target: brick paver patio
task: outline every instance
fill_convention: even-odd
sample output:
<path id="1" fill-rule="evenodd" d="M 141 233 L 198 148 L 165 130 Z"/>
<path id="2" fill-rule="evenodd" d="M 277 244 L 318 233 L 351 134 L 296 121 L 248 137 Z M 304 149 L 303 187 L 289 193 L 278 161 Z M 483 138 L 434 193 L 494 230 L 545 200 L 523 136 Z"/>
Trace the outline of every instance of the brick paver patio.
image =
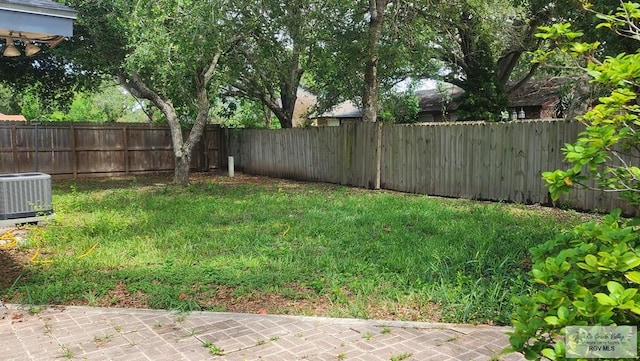
<path id="1" fill-rule="evenodd" d="M 518 355 L 495 356 L 508 345 L 505 327 L 440 324 L 413 322 L 383 321 L 204 312 L 181 314 L 164 310 L 113 309 L 82 307 L 52 307 L 33 314 L 12 304 L 0 311 L 0 360 L 124 360 L 128 361 L 149 360 L 166 361 L 185 360 L 352 360 L 368 361 L 387 360 L 524 360 Z"/>

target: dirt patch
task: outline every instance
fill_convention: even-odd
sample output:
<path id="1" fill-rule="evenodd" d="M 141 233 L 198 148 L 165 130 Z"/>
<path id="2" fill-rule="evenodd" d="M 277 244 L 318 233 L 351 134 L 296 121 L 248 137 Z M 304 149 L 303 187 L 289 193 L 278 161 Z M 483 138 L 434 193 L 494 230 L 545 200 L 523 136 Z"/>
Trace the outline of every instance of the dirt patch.
<path id="1" fill-rule="evenodd" d="M 17 248 L 27 237 L 28 230 L 20 228 L 6 228 L 0 228 L 0 289 L 9 289 L 25 271 L 24 267 L 29 261 L 32 256 L 26 251 Z"/>
<path id="2" fill-rule="evenodd" d="M 236 295 L 236 289 L 224 286 L 218 286 L 216 291 L 212 294 L 197 292 L 193 300 L 204 308 L 232 312 L 244 313 L 265 314 L 307 315 L 320 316 L 353 316 L 352 305 L 357 302 L 354 295 L 350 295 L 341 300 L 332 300 L 329 296 L 322 294 L 317 294 L 313 289 L 295 284 L 291 284 L 286 287 L 286 294 L 276 293 L 267 293 L 256 291 L 241 295 Z M 430 303 L 423 305 L 410 303 L 401 305 L 378 304 L 368 301 L 361 311 L 362 315 L 374 319 L 425 321 L 440 321 L 440 309 L 436 304 Z"/>
<path id="3" fill-rule="evenodd" d="M 119 282 L 114 289 L 110 291 L 104 296 L 95 301 L 97 305 L 103 307 L 128 308 L 146 308 L 148 305 L 148 296 L 142 292 L 138 291 L 133 294 L 128 290 L 126 285 L 122 282 Z"/>
<path id="4" fill-rule="evenodd" d="M 10 251 L 6 250 L 0 250 L 0 289 L 6 290 L 10 288 L 16 280 L 21 275 L 23 271 L 21 263 L 16 262 L 16 258 L 19 258 Z"/>
<path id="5" fill-rule="evenodd" d="M 319 296 L 312 291 L 298 286 L 292 286 L 296 288 L 295 296 L 273 293 L 267 293 L 256 291 L 247 294 L 237 295 L 235 289 L 223 285 L 216 287 L 215 293 L 211 294 L 199 292 L 194 296 L 194 300 L 204 308 L 209 309 L 218 309 L 230 312 L 268 314 L 326 315 L 331 308 L 331 305 L 325 297 Z"/>

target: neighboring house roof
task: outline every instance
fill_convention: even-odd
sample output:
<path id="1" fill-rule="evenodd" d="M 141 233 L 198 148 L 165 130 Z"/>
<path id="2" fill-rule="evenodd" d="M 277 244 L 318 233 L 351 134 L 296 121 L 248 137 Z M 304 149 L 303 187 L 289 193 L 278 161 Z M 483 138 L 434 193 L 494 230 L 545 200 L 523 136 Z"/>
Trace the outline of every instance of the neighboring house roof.
<path id="1" fill-rule="evenodd" d="M 6 115 L 2 113 L 0 113 L 0 121 L 26 121 L 26 119 L 24 116 L 20 115 Z"/>
<path id="2" fill-rule="evenodd" d="M 46 42 L 54 45 L 65 37 L 73 35 L 73 20 L 77 18 L 77 11 L 69 7 L 53 1 L 45 0 L 0 0 L 0 37 L 10 37 L 40 42 Z"/>
<path id="3" fill-rule="evenodd" d="M 452 109 L 456 109 L 459 105 L 458 99 L 464 94 L 464 90 L 457 86 L 449 84 L 438 88 L 418 90 L 416 94 L 419 100 L 419 106 L 421 111 L 426 112 L 441 111 L 442 109 L 443 99 L 447 99 L 450 104 L 449 104 L 447 108 Z"/>
<path id="4" fill-rule="evenodd" d="M 360 108 L 355 104 L 351 101 L 345 101 L 335 106 L 329 111 L 319 115 L 313 118 L 357 118 L 362 117 L 362 112 Z"/>
<path id="5" fill-rule="evenodd" d="M 515 91 L 509 93 L 509 106 L 512 107 L 537 106 L 546 104 L 550 101 L 554 101 L 558 99 L 560 90 L 563 85 L 572 80 L 566 77 L 554 77 L 545 79 L 532 81 L 527 82 Z"/>
<path id="6" fill-rule="evenodd" d="M 566 77 L 553 77 L 540 80 L 531 80 L 521 86 L 515 91 L 509 92 L 508 107 L 520 107 L 543 106 L 556 101 L 560 94 L 561 87 L 573 79 Z M 464 94 L 464 90 L 456 86 L 452 85 L 445 91 L 436 89 L 422 90 L 417 92 L 419 99 L 421 112 L 434 112 L 441 111 L 442 105 L 443 94 L 445 94 L 451 99 L 447 108 L 454 111 L 461 104 L 457 100 Z"/>
<path id="7" fill-rule="evenodd" d="M 565 77 L 554 77 L 541 80 L 532 80 L 524 84 L 516 91 L 509 93 L 509 100 L 508 107 L 516 107 L 539 106 L 546 105 L 558 98 L 561 86 L 572 79 Z M 460 106 L 460 99 L 464 93 L 463 89 L 457 86 L 450 84 L 444 84 L 437 88 L 423 89 L 416 91 L 419 102 L 420 111 L 427 113 L 441 112 L 443 108 L 443 99 L 447 102 L 446 107 L 448 111 L 454 111 Z M 331 111 L 312 118 L 357 118 L 362 116 L 361 110 L 353 102 L 347 101 L 335 106 Z"/>

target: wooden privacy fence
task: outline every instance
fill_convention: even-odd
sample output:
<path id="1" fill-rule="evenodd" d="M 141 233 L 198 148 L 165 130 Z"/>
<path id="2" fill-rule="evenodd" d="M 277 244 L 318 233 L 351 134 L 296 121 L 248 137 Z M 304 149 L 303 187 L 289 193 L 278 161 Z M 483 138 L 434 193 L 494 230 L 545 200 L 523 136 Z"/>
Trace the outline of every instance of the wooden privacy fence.
<path id="1" fill-rule="evenodd" d="M 10 173 L 38 171 L 57 176 L 117 175 L 162 172 L 174 171 L 174 160 L 169 127 L 164 125 L 130 124 L 120 123 L 106 124 L 84 123 L 61 123 L 29 124 L 14 122 L 12 123 L 0 123 L 0 173 Z M 211 125 L 206 128 L 204 136 L 194 152 L 191 165 L 192 169 L 205 170 L 222 166 L 224 147 L 223 133 L 219 127 Z"/>
<path id="2" fill-rule="evenodd" d="M 381 188 L 385 189 L 439 196 L 525 203 L 530 204 L 550 204 L 550 198 L 541 178 L 542 172 L 567 167 L 561 149 L 568 142 L 573 142 L 584 128 L 582 123 L 558 120 L 499 123 L 436 123 L 424 125 L 386 125 L 380 128 L 377 124 L 351 123 L 336 127 L 276 130 L 234 130 L 229 133 L 228 155 L 235 157 L 235 166 L 249 173 L 311 181 L 319 181 L 373 188 L 379 176 Z M 595 191 L 575 190 L 559 201 L 576 209 L 604 211 L 619 207 L 630 213 L 635 212 L 620 202 L 614 194 Z M 376 149 L 380 151 L 379 173 L 377 172 Z"/>
<path id="3" fill-rule="evenodd" d="M 232 129 L 228 131 L 228 155 L 234 157 L 236 167 L 248 173 L 300 180 L 336 183 L 361 187 L 374 188 L 376 169 L 375 157 L 377 126 L 360 122 L 351 122 L 338 127 L 320 127 L 268 130 Z"/>

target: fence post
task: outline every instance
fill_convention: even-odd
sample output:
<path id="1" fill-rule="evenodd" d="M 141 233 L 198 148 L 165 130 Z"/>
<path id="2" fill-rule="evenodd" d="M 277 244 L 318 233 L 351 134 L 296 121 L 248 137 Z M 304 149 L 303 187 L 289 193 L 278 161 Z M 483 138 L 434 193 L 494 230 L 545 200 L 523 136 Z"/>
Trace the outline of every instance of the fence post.
<path id="1" fill-rule="evenodd" d="M 228 176 L 230 177 L 234 177 L 234 157 L 232 156 L 228 156 Z"/>

